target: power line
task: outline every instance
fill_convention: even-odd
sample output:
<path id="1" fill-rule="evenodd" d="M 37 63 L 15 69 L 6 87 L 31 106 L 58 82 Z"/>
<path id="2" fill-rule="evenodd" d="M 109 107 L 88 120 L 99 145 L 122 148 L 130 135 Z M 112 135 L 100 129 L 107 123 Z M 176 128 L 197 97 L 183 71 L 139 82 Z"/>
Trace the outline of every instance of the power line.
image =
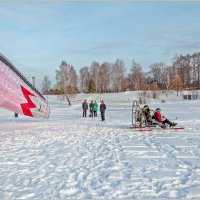
<path id="1" fill-rule="evenodd" d="M 4 55 L 0 53 L 0 60 L 6 65 L 15 73 L 31 88 L 33 90 L 42 98 L 44 99 L 44 98 L 40 92 L 30 83 L 31 82 L 27 80 L 25 76 L 24 78 L 24 74 L 23 76 L 13 64 L 10 60 L 7 59 Z"/>
<path id="2" fill-rule="evenodd" d="M 12 62 L 13 63 L 17 65 L 18 67 L 26 70 L 32 72 L 41 72 L 41 71 L 37 69 L 24 64 L 11 60 Z"/>
<path id="3" fill-rule="evenodd" d="M 24 64 L 17 62 L 13 59 L 9 59 L 14 65 L 16 68 L 20 69 L 20 70 L 24 76 L 26 76 L 28 80 L 32 83 L 33 83 L 33 78 L 34 76 L 34 80 L 37 86 L 41 86 L 43 80 L 45 74 L 42 71 L 32 67 L 26 64 Z M 44 75 L 42 75 L 43 73 Z M 39 84 L 38 82 L 39 80 Z"/>

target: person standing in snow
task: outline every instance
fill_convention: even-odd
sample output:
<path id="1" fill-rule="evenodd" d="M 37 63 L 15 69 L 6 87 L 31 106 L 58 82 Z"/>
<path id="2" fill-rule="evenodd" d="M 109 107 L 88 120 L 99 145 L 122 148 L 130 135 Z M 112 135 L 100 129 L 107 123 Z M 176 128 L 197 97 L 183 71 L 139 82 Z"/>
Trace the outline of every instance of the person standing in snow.
<path id="1" fill-rule="evenodd" d="M 172 122 L 168 119 L 164 117 L 161 113 L 161 109 L 159 108 L 157 108 L 154 114 L 156 120 L 160 123 L 161 123 L 161 128 L 166 128 L 165 124 L 169 124 L 170 127 L 175 126 L 178 124 L 173 122 Z"/>
<path id="2" fill-rule="evenodd" d="M 94 104 L 92 100 L 90 104 L 89 103 L 90 113 L 90 117 L 93 117 L 94 108 Z"/>
<path id="3" fill-rule="evenodd" d="M 106 106 L 103 100 L 102 99 L 100 106 L 101 117 L 102 121 L 105 121 L 105 114 Z"/>
<path id="4" fill-rule="evenodd" d="M 95 100 L 93 109 L 94 113 L 94 117 L 98 117 L 97 116 L 98 105 L 96 101 Z"/>
<path id="5" fill-rule="evenodd" d="M 87 100 L 86 100 L 82 103 L 83 113 L 83 117 L 86 117 L 87 116 L 87 112 L 88 108 Z"/>

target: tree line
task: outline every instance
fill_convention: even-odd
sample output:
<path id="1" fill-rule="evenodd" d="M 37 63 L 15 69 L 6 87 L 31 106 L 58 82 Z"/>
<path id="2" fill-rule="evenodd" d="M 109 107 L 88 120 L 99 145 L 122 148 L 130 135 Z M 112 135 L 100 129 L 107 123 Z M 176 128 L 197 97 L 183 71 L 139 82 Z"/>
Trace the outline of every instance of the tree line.
<path id="1" fill-rule="evenodd" d="M 191 54 L 179 55 L 174 57 L 170 66 L 168 66 L 162 62 L 155 63 L 150 65 L 148 72 L 144 72 L 141 65 L 134 60 L 133 61 L 128 72 L 127 69 L 123 60 L 124 59 L 118 59 L 113 63 L 106 62 L 100 63 L 96 61 L 92 62 L 91 66 L 86 66 L 80 69 L 79 74 L 78 74 L 73 65 L 70 64 L 65 61 L 62 61 L 55 73 L 56 84 L 52 87 L 48 76 L 45 76 L 42 83 L 42 90 L 43 94 L 63 94 L 64 98 L 68 99 L 70 95 L 74 96 L 77 92 L 94 93 L 121 92 L 129 90 L 170 90 L 191 89 L 200 89 L 200 52 Z"/>

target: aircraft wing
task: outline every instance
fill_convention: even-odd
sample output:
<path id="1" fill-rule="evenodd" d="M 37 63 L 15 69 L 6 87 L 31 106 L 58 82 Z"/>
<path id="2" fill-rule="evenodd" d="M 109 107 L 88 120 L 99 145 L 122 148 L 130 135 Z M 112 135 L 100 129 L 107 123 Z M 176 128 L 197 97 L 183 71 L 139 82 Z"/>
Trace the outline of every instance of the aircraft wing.
<path id="1" fill-rule="evenodd" d="M 0 107 L 7 109 L 16 113 L 22 114 L 27 116 L 39 118 L 48 118 L 50 113 L 50 109 L 47 102 L 41 93 L 24 77 L 8 59 L 0 53 Z"/>

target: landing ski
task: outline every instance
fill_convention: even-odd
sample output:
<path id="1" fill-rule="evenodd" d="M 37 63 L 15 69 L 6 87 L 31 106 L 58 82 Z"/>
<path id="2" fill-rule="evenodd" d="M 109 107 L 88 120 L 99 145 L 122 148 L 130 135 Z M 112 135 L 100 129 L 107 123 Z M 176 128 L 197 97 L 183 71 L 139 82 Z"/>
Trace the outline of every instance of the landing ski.
<path id="1" fill-rule="evenodd" d="M 168 128 L 167 130 L 171 129 L 174 130 L 178 130 L 176 131 L 180 130 L 184 130 L 186 128 L 182 127 L 170 127 L 172 128 Z"/>
<path id="2" fill-rule="evenodd" d="M 139 126 L 133 126 L 129 128 L 136 130 L 134 131 L 152 131 L 156 130 L 159 131 L 157 130 L 161 131 L 159 130 L 167 131 L 171 130 L 180 131 L 186 129 L 183 127 L 172 127 L 160 128 L 162 127 L 151 125 L 153 126 L 146 126 L 143 125 Z"/>
<path id="3" fill-rule="evenodd" d="M 152 129 L 157 127 L 154 125 L 147 126 L 143 125 L 134 125 L 136 126 L 132 126 L 129 128 L 134 129 L 137 131 L 151 131 L 155 129 Z"/>

